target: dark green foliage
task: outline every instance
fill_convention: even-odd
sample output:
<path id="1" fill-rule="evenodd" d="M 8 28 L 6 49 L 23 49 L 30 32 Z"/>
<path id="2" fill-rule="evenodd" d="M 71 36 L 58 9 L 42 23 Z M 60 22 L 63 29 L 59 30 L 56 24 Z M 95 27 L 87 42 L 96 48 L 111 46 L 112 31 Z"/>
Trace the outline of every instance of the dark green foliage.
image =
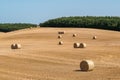
<path id="1" fill-rule="evenodd" d="M 74 16 L 76 17 L 63 17 L 49 20 L 43 23 L 40 23 L 40 26 L 43 27 L 70 27 L 85 28 L 93 28 L 102 29 L 113 30 L 120 31 L 120 17 L 115 17 L 107 16 L 103 17 L 89 16 L 81 16 L 83 17 L 79 16 Z"/>
<path id="2" fill-rule="evenodd" d="M 37 25 L 36 24 L 32 24 L 20 23 L 15 23 L 13 24 L 7 23 L 5 24 L 0 24 L 0 31 L 3 32 L 8 32 L 16 30 L 23 29 L 31 27 L 36 27 Z"/>

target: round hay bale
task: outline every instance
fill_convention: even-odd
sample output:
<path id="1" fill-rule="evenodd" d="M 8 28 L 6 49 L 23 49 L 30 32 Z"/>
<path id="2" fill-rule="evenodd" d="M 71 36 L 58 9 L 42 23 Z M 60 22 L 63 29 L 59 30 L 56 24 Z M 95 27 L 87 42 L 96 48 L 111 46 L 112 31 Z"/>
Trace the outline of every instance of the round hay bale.
<path id="1" fill-rule="evenodd" d="M 97 38 L 97 36 L 93 36 L 93 40 L 96 40 Z"/>
<path id="2" fill-rule="evenodd" d="M 21 44 L 16 44 L 17 49 L 21 49 Z"/>
<path id="3" fill-rule="evenodd" d="M 65 31 L 59 31 L 58 34 L 65 34 Z"/>
<path id="4" fill-rule="evenodd" d="M 60 35 L 59 34 L 58 39 L 61 39 L 62 37 L 62 35 Z"/>
<path id="5" fill-rule="evenodd" d="M 21 45 L 19 44 L 12 44 L 11 47 L 11 49 L 21 49 Z"/>
<path id="6" fill-rule="evenodd" d="M 59 41 L 59 45 L 63 45 L 63 42 L 61 41 Z"/>
<path id="7" fill-rule="evenodd" d="M 15 45 L 17 44 L 12 44 L 11 47 L 11 49 L 16 49 Z"/>
<path id="8" fill-rule="evenodd" d="M 78 43 L 74 43 L 73 46 L 75 48 L 79 48 L 80 44 Z"/>
<path id="9" fill-rule="evenodd" d="M 76 34 L 73 34 L 73 37 L 76 37 Z"/>
<path id="10" fill-rule="evenodd" d="M 86 48 L 86 43 L 80 43 L 79 47 L 82 48 Z"/>
<path id="11" fill-rule="evenodd" d="M 94 62 L 91 60 L 84 60 L 80 62 L 80 70 L 83 71 L 92 71 L 94 68 Z"/>

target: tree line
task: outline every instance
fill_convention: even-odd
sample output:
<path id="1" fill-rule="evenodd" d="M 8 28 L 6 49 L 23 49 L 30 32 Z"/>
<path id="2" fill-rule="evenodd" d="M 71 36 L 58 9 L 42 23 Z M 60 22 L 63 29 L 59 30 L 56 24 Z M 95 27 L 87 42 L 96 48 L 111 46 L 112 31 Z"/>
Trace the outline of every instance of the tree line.
<path id="1" fill-rule="evenodd" d="M 91 28 L 104 29 L 111 30 L 120 31 L 120 17 L 108 16 L 72 16 L 70 17 L 62 17 L 54 19 L 51 19 L 49 20 L 39 24 L 41 27 L 69 27 L 84 28 Z"/>
<path id="2" fill-rule="evenodd" d="M 2 23 L 4 24 L 0 23 L 0 32 L 8 32 L 16 30 L 28 28 L 32 27 L 36 27 L 37 25 L 36 24 L 22 23 Z"/>

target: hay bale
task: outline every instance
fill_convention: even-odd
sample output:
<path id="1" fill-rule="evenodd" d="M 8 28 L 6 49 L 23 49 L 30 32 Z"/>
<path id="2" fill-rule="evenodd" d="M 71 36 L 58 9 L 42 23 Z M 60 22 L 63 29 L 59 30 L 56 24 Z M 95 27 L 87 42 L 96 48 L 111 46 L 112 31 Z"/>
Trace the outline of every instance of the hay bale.
<path id="1" fill-rule="evenodd" d="M 17 44 L 12 44 L 11 47 L 11 49 L 15 49 L 16 48 L 15 45 Z"/>
<path id="2" fill-rule="evenodd" d="M 19 44 L 12 44 L 11 47 L 11 49 L 21 49 L 21 45 Z"/>
<path id="3" fill-rule="evenodd" d="M 73 34 L 73 37 L 76 37 L 76 34 Z"/>
<path id="4" fill-rule="evenodd" d="M 60 35 L 59 34 L 58 39 L 61 39 L 62 37 L 62 35 Z"/>
<path id="5" fill-rule="evenodd" d="M 94 68 L 94 62 L 91 60 L 84 60 L 80 62 L 80 70 L 83 71 L 92 71 Z"/>
<path id="6" fill-rule="evenodd" d="M 93 40 L 96 40 L 97 38 L 97 36 L 93 36 Z"/>
<path id="7" fill-rule="evenodd" d="M 80 43 L 79 48 L 86 48 L 86 43 Z"/>
<path id="8" fill-rule="evenodd" d="M 75 48 L 79 48 L 80 44 L 81 43 L 74 43 L 73 46 Z"/>
<path id="9" fill-rule="evenodd" d="M 63 45 L 63 42 L 61 41 L 59 41 L 59 45 Z"/>
<path id="10" fill-rule="evenodd" d="M 17 49 L 21 49 L 21 44 L 16 44 Z"/>
<path id="11" fill-rule="evenodd" d="M 59 31 L 58 34 L 65 34 L 65 31 Z"/>

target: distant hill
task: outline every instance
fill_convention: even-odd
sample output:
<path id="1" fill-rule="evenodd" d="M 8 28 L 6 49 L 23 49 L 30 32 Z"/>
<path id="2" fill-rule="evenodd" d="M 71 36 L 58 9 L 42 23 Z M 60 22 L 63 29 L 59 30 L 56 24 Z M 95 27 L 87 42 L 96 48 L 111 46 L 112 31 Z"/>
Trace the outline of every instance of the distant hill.
<path id="1" fill-rule="evenodd" d="M 101 17 L 103 16 L 98 17 L 94 16 L 77 16 L 73 17 L 63 17 L 49 20 L 43 23 L 38 24 L 42 27 L 70 27 L 85 28 L 93 28 L 102 29 L 111 30 L 120 31 L 120 17 L 113 17 L 109 16 Z"/>

